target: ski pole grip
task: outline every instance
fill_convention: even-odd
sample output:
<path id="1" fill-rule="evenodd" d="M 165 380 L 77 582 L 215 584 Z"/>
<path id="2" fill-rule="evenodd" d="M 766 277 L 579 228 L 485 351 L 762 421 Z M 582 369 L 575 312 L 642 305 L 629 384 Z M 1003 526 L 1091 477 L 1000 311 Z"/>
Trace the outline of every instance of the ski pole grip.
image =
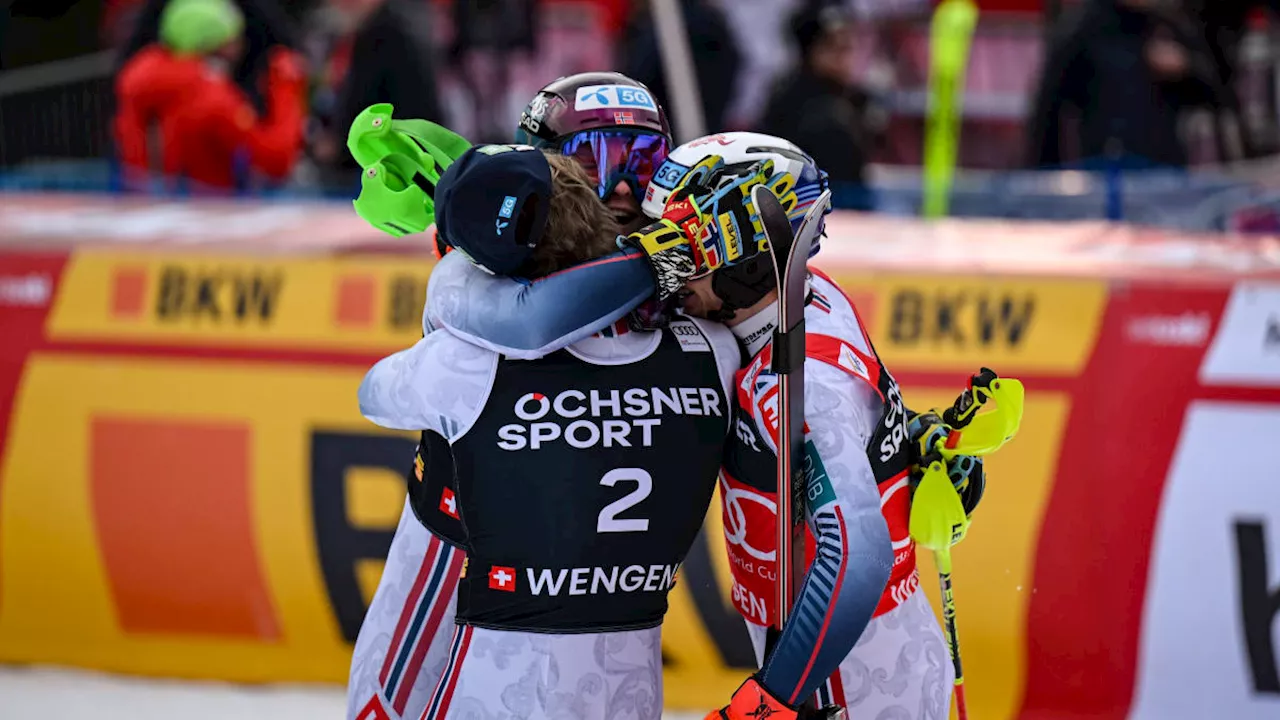
<path id="1" fill-rule="evenodd" d="M 989 368 L 981 367 L 980 372 L 971 377 L 969 383 L 970 388 L 980 388 L 985 390 L 989 390 L 994 382 L 999 379 L 997 374 Z"/>
<path id="2" fill-rule="evenodd" d="M 976 413 L 975 405 L 979 406 L 985 403 L 989 397 L 992 384 L 999 379 L 997 374 L 989 368 L 983 367 L 980 372 L 971 376 L 966 390 L 959 395 L 953 405 L 945 410 L 943 414 L 943 420 L 954 429 L 959 430 L 967 426 L 972 420 Z"/>

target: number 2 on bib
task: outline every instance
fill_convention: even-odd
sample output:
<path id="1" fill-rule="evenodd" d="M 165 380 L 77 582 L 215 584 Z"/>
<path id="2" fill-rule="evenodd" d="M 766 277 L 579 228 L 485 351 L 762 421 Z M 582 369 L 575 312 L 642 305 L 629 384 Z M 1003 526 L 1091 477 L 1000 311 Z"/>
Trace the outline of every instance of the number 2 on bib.
<path id="1" fill-rule="evenodd" d="M 644 532 L 648 530 L 649 520 L 644 518 L 620 519 L 617 516 L 635 506 L 648 497 L 652 490 L 652 477 L 649 472 L 639 468 L 617 468 L 606 473 L 600 480 L 601 485 L 613 487 L 622 482 L 633 482 L 637 484 L 636 489 L 619 499 L 605 506 L 598 514 L 597 533 L 616 532 Z"/>

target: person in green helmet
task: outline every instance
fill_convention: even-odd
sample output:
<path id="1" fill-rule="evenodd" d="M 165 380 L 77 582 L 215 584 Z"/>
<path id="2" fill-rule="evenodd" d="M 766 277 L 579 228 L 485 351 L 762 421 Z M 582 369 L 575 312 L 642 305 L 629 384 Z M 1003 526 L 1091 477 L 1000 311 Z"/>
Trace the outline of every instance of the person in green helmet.
<path id="1" fill-rule="evenodd" d="M 117 112 L 113 134 L 128 186 L 141 187 L 155 174 L 171 180 L 185 179 L 193 190 L 226 191 L 250 183 L 279 183 L 289 176 L 302 148 L 304 136 L 306 78 L 300 56 L 284 48 L 272 49 L 262 90 L 265 112 L 260 114 L 232 76 L 232 70 L 244 50 L 244 17 L 233 0 L 169 0 L 160 17 L 159 41 L 132 56 L 116 79 Z"/>

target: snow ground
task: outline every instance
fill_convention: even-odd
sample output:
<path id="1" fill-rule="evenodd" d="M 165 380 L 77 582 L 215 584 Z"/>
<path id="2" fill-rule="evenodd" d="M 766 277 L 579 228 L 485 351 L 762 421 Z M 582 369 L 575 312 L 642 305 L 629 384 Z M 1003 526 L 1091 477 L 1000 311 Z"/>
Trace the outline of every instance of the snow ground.
<path id="1" fill-rule="evenodd" d="M 0 665 L 0 720 L 86 720 L 255 720 L 343 720 L 345 712 L 345 693 L 343 688 L 329 685 L 247 686 L 215 682 L 162 680 L 114 675 L 68 669 L 39 667 L 32 668 Z M 702 713 L 668 712 L 662 720 L 700 720 Z"/>

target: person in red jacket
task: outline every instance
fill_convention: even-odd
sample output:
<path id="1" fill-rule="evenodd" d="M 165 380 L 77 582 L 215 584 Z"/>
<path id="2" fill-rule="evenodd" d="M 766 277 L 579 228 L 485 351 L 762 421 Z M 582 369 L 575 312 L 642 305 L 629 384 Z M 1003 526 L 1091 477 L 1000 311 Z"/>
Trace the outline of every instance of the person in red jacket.
<path id="1" fill-rule="evenodd" d="M 141 50 L 123 67 L 116 80 L 117 108 L 113 131 L 128 186 L 139 187 L 157 172 L 168 179 L 185 178 L 195 190 L 227 191 L 240 185 L 246 169 L 269 182 L 281 182 L 290 174 L 303 146 L 304 136 L 306 78 L 299 55 L 282 47 L 272 50 L 263 90 L 266 112 L 260 115 L 229 73 L 244 46 L 242 14 L 232 0 L 170 0 L 161 17 L 160 42 Z"/>

